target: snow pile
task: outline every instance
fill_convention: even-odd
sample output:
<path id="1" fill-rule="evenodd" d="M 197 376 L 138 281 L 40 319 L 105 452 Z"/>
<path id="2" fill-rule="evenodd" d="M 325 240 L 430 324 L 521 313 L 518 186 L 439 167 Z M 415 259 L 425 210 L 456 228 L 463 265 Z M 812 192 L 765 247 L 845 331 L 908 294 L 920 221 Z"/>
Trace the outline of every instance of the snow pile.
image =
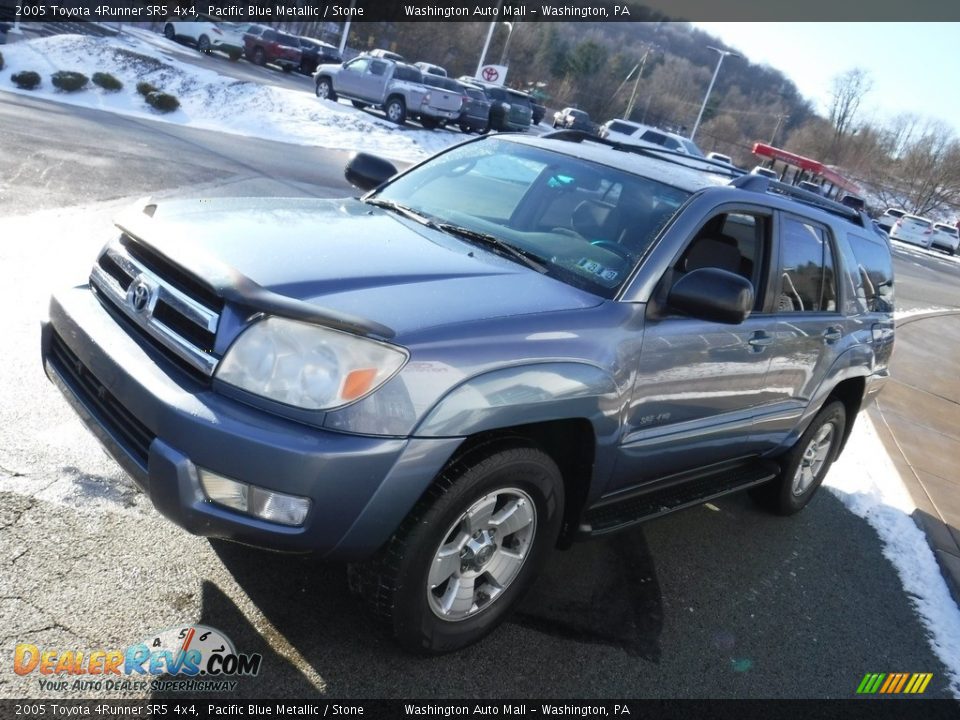
<path id="1" fill-rule="evenodd" d="M 4 46 L 5 68 L 0 73 L 0 90 L 137 117 L 277 141 L 345 150 L 361 150 L 408 162 L 418 161 L 464 138 L 459 133 L 427 131 L 398 126 L 347 105 L 319 100 L 310 93 L 238 80 L 180 61 L 160 48 L 135 37 L 99 38 L 74 35 L 58 35 Z M 109 72 L 125 83 L 121 92 L 109 93 L 90 84 L 84 92 L 59 93 L 50 83 L 50 75 L 57 70 L 75 70 L 90 76 L 95 72 Z M 181 109 L 167 115 L 151 109 L 136 91 L 136 84 L 143 80 L 180 99 Z M 24 69 L 39 72 L 44 80 L 36 91 L 17 90 L 9 76 Z"/>
<path id="2" fill-rule="evenodd" d="M 921 620 L 928 632 L 931 647 L 948 671 L 950 691 L 960 700 L 960 613 L 950 594 L 935 558 L 924 535 L 910 515 L 916 508 L 876 432 L 870 417 L 863 413 L 858 419 L 844 452 L 831 469 L 824 483 L 854 514 L 865 519 L 876 531 L 884 547 L 883 553 L 895 568 Z"/>

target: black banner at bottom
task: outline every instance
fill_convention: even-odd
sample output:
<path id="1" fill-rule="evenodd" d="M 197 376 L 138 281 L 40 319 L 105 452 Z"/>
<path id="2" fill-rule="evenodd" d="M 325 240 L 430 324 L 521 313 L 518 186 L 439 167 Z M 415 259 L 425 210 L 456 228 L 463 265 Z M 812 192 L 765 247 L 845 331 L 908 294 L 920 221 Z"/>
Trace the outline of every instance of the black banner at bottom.
<path id="1" fill-rule="evenodd" d="M 753 718 L 784 720 L 815 720 L 821 718 L 892 720 L 919 718 L 926 720 L 954 719 L 960 716 L 960 702 L 941 700 L 875 699 L 835 700 L 617 700 L 439 700 L 211 700 L 0 700 L 0 718 L 22 718 L 26 720 L 50 720 L 54 718 L 274 718 L 454 718 L 624 718 L 651 720 L 749 720 Z"/>

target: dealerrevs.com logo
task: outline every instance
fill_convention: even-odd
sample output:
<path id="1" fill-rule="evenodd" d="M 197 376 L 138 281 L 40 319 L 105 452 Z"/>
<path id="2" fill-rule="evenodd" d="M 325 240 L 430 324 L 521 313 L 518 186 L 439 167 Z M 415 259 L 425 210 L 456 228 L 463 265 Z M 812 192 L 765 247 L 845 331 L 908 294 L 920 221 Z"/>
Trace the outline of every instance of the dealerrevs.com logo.
<path id="1" fill-rule="evenodd" d="M 41 691 L 202 691 L 221 692 L 235 690 L 239 677 L 258 675 L 262 659 L 262 655 L 238 653 L 230 639 L 220 631 L 204 625 L 184 625 L 159 632 L 123 649 L 65 650 L 41 647 L 31 643 L 18 643 L 14 655 L 14 671 L 22 677 L 36 673 Z"/>

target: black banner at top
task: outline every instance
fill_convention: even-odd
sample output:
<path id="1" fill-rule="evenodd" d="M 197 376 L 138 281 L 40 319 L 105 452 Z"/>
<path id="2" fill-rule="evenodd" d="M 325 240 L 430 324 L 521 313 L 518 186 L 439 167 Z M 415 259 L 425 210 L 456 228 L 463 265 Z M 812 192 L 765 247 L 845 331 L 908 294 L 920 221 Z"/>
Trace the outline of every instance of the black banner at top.
<path id="1" fill-rule="evenodd" d="M 941 21 L 960 20 L 960 3 L 941 0 L 872 0 L 866 3 L 860 0 L 636 0 L 224 0 L 12 0 L 0 0 L 0 16 L 28 21 L 68 21 L 136 22 L 161 20 L 167 18 L 189 20 L 211 15 L 225 20 L 270 22 L 292 20 L 374 22 L 472 21 L 585 22 L 646 22 L 664 20 L 717 21 L 847 21 L 852 23 L 867 21 Z M 815 28 L 811 28 L 811 48 L 817 47 Z M 861 31 L 851 24 L 851 32 Z"/>

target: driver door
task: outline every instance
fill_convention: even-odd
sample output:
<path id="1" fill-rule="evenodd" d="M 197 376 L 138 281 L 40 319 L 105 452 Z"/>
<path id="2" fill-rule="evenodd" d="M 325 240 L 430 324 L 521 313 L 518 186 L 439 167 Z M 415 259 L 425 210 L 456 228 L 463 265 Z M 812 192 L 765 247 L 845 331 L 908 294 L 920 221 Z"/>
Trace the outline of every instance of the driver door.
<path id="1" fill-rule="evenodd" d="M 733 325 L 699 319 L 667 310 L 658 317 L 647 319 L 636 379 L 621 447 L 621 454 L 612 490 L 644 485 L 668 476 L 735 459 L 744 459 L 758 453 L 752 423 L 759 409 L 776 398 L 766 385 L 775 339 L 776 316 L 763 312 L 765 288 L 768 284 L 773 219 L 769 210 L 737 207 L 736 211 L 717 212 L 691 237 L 664 278 L 665 287 L 687 272 L 704 267 L 715 267 L 744 276 L 754 285 L 755 309 L 741 324 Z"/>

